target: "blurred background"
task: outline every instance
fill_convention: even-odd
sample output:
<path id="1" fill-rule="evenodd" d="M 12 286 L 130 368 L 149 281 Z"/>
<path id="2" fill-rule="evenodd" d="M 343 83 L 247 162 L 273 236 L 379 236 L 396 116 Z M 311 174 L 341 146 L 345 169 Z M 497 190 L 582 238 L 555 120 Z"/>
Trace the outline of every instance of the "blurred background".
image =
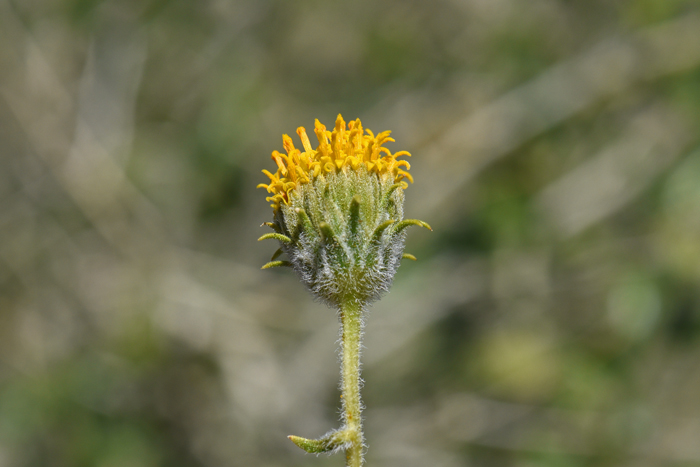
<path id="1" fill-rule="evenodd" d="M 340 2 L 313 0 L 0 0 L 0 467 L 342 466 L 344 456 L 310 456 L 293 446 L 285 435 L 318 436 L 338 425 L 338 323 L 334 312 L 313 301 L 289 270 L 259 270 L 277 246 L 256 240 L 273 213 L 256 185 L 267 180 L 260 170 L 274 168 L 270 152 L 282 149 L 282 135 L 319 120 L 331 127 L 338 112 L 376 131 L 393 130 L 392 151 L 410 150 L 414 184 L 407 189 L 406 216 L 430 222 L 435 231 L 411 230 L 406 251 L 420 259 L 401 266 L 390 294 L 370 309 L 363 357 L 369 466 L 631 466 L 699 466 L 700 457 L 700 2 L 688 0 L 395 0 Z"/>

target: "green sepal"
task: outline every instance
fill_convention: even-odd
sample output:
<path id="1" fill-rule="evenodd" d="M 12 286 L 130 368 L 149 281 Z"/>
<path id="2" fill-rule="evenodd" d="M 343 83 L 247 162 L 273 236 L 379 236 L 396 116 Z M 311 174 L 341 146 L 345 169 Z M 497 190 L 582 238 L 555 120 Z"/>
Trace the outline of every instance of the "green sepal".
<path id="1" fill-rule="evenodd" d="M 333 431 L 322 438 L 316 440 L 312 439 L 308 439 L 292 435 L 288 436 L 289 439 L 300 448 L 309 453 L 322 453 L 345 447 L 350 440 L 348 438 L 349 433 L 347 429 L 340 431 Z"/>
<path id="2" fill-rule="evenodd" d="M 290 267 L 293 265 L 288 261 L 271 261 L 267 263 L 260 269 L 268 269 L 278 267 Z"/>
<path id="3" fill-rule="evenodd" d="M 361 199 L 359 195 L 355 195 L 352 200 L 350 204 L 349 210 L 350 214 L 349 221 L 349 230 L 350 234 L 349 237 L 354 244 L 357 237 L 361 221 L 360 216 L 360 205 Z"/>
<path id="4" fill-rule="evenodd" d="M 377 256 L 379 250 L 382 243 L 382 236 L 386 229 L 396 222 L 393 220 L 387 220 L 379 225 L 375 230 L 372 235 L 369 245 L 367 257 L 366 261 L 370 263 L 374 261 Z"/>
<path id="5" fill-rule="evenodd" d="M 258 240 L 259 241 L 265 240 L 268 239 L 276 239 L 284 243 L 290 243 L 292 242 L 291 238 L 290 238 L 285 235 L 278 233 L 269 233 L 261 236 Z"/>
<path id="6" fill-rule="evenodd" d="M 273 253 L 273 254 L 270 260 L 270 261 L 274 261 L 277 258 L 282 254 L 283 254 L 283 250 L 280 248 Z"/>
<path id="7" fill-rule="evenodd" d="M 403 219 L 403 183 L 397 183 L 389 177 L 377 177 L 363 166 L 358 169 L 320 175 L 311 183 L 299 185 L 287 204 L 283 203 L 275 214 L 274 222 L 292 242 L 280 245 L 285 253 L 284 259 L 290 261 L 302 282 L 307 286 L 313 295 L 333 307 L 349 297 L 365 302 L 376 301 L 390 286 L 394 275 L 402 260 L 406 225 L 414 225 L 418 220 L 400 224 Z"/>
<path id="8" fill-rule="evenodd" d="M 261 224 L 261 228 L 263 226 L 267 226 L 271 228 L 277 232 L 277 233 L 281 233 L 279 226 L 272 222 L 265 222 Z"/>
<path id="9" fill-rule="evenodd" d="M 299 224 L 296 231 L 295 236 L 298 236 L 303 231 L 309 234 L 313 234 L 316 232 L 310 219 L 308 215 L 305 210 L 300 208 L 296 208 L 295 211 L 299 219 Z"/>
<path id="10" fill-rule="evenodd" d="M 414 225 L 426 228 L 431 231 L 434 230 L 426 222 L 415 219 L 407 219 L 402 221 L 397 224 L 394 230 L 395 233 L 399 233 L 406 228 L 412 225 Z"/>
<path id="11" fill-rule="evenodd" d="M 384 197 L 382 201 L 382 206 L 386 206 L 391 198 L 391 197 L 396 190 L 397 189 L 401 187 L 401 183 L 397 183 L 390 186 L 384 195 Z"/>
<path id="12" fill-rule="evenodd" d="M 393 220 L 387 220 L 379 225 L 375 230 L 372 236 L 372 243 L 379 243 L 381 239 L 381 237 L 384 231 L 393 224 L 396 222 Z"/>
<path id="13" fill-rule="evenodd" d="M 417 258 L 413 255 L 408 253 L 404 253 L 402 256 L 402 259 L 408 259 L 413 261 L 417 261 Z"/>
<path id="14" fill-rule="evenodd" d="M 325 242 L 330 242 L 335 240 L 335 235 L 331 227 L 328 223 L 324 222 L 319 223 L 319 228 L 321 232 L 323 238 Z"/>

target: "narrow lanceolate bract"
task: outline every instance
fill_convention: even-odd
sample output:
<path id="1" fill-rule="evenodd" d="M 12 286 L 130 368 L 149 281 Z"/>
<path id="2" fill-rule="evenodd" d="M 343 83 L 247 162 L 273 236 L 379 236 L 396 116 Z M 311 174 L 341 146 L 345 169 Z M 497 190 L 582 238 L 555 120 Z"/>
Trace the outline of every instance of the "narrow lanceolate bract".
<path id="1" fill-rule="evenodd" d="M 289 436 L 295 443 L 308 452 L 346 450 L 347 466 L 356 467 L 362 465 L 364 440 L 361 427 L 361 404 L 359 394 L 359 353 L 364 311 L 366 306 L 388 290 L 402 259 L 416 259 L 411 255 L 403 253 L 407 226 L 415 225 L 430 228 L 427 223 L 413 219 L 403 219 L 404 191 L 412 180 L 409 162 L 398 157 L 411 155 L 405 151 L 392 153 L 383 144 L 393 141 L 388 130 L 375 136 L 372 131 L 363 129 L 359 119 L 346 124 L 339 114 L 332 132 L 316 120 L 314 132 L 319 142 L 314 150 L 303 126 L 297 129 L 303 149 L 297 149 L 289 136 L 283 135 L 284 155 L 274 150 L 272 157 L 278 167 L 275 174 L 263 169 L 271 183 L 257 185 L 268 190 L 274 221 L 266 223 L 274 232 L 263 235 L 260 239 L 277 239 L 280 247 L 263 269 L 284 266 L 290 266 L 314 296 L 338 310 L 342 327 L 343 363 L 342 377 L 343 427 L 315 440 Z M 285 253 L 287 260 L 277 260 Z"/>

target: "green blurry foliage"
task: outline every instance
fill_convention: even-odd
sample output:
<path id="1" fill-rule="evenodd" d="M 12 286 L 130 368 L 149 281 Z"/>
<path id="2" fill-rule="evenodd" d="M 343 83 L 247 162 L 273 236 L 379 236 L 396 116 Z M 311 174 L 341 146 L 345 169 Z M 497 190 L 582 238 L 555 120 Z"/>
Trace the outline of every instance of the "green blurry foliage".
<path id="1" fill-rule="evenodd" d="M 215 0 L 196 1 L 1 0 L 0 15 L 0 466 L 231 466 L 339 465 L 341 458 L 305 457 L 284 438 L 292 429 L 320 435 L 336 416 L 335 317 L 300 291 L 294 276 L 258 269 L 270 251 L 255 242 L 270 214 L 262 190 L 255 191 L 283 134 L 343 114 L 380 131 L 392 127 L 398 146 L 409 149 L 416 183 L 408 188 L 406 211 L 430 223 L 435 233 L 410 237 L 406 248 L 420 259 L 399 269 L 392 292 L 370 312 L 363 367 L 369 466 L 700 466 L 700 372 L 700 52 L 700 5 L 695 0 L 473 0 L 356 2 Z"/>

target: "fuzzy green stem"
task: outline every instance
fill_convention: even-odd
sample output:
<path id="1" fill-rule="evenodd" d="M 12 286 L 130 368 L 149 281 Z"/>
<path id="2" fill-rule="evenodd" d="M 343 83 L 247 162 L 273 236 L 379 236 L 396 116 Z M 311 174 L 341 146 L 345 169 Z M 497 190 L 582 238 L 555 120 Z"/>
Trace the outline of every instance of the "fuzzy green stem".
<path id="1" fill-rule="evenodd" d="M 348 434 L 348 440 L 350 445 L 346 450 L 346 467 L 360 467 L 363 463 L 363 449 L 364 439 L 362 431 L 360 385 L 360 354 L 362 331 L 362 307 L 351 300 L 346 300 L 340 307 L 340 317 L 342 329 L 342 381 L 343 421 Z"/>

